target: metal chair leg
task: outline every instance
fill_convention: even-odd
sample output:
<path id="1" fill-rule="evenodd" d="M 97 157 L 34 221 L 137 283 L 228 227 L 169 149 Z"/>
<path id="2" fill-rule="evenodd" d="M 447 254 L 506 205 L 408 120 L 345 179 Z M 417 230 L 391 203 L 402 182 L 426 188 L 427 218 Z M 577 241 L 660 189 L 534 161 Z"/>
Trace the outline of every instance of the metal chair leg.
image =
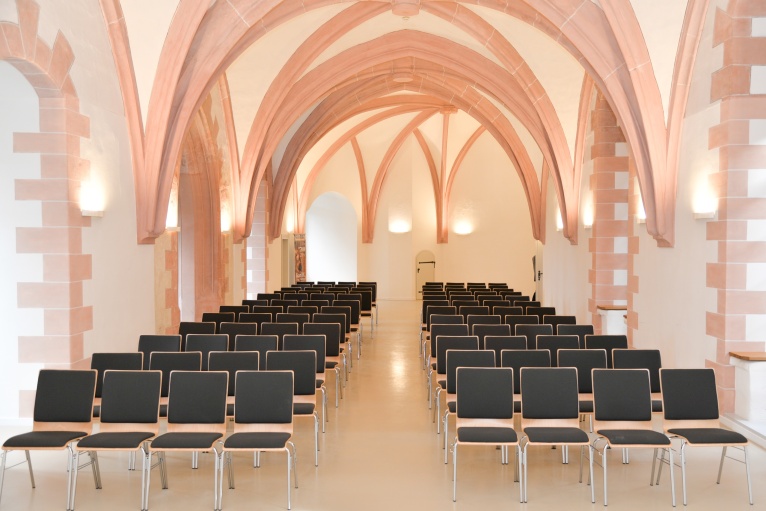
<path id="1" fill-rule="evenodd" d="M 28 469 L 30 477 L 31 483 L 32 488 L 36 488 L 36 487 L 33 470 L 31 461 L 30 452 L 27 450 L 25 450 L 25 455 L 27 462 Z"/>

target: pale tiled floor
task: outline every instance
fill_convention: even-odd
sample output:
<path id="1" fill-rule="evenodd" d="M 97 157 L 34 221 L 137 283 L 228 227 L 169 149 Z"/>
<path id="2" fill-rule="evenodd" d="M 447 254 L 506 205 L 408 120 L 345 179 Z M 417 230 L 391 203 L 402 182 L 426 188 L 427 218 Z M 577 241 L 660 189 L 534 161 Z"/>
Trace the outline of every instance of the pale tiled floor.
<path id="1" fill-rule="evenodd" d="M 451 502 L 451 465 L 443 465 L 442 437 L 435 434 L 425 395 L 424 378 L 417 353 L 419 302 L 381 302 L 382 315 L 373 341 L 366 330 L 362 360 L 356 361 L 340 408 L 330 407 L 327 431 L 321 438 L 320 467 L 314 468 L 310 427 L 305 421 L 299 421 L 295 437 L 299 455 L 299 489 L 293 491 L 293 510 L 404 510 L 449 509 L 480 510 L 525 508 L 529 510 L 568 509 L 603 509 L 601 468 L 595 469 L 597 503 L 591 505 L 589 486 L 578 483 L 577 452 L 570 452 L 570 465 L 561 465 L 559 451 L 542 448 L 530 449 L 529 503 L 522 505 L 518 502 L 518 484 L 513 482 L 513 465 L 501 466 L 496 449 L 462 449 L 459 465 L 458 501 Z M 766 509 L 766 454 L 756 446 L 750 447 L 755 506 L 748 506 L 743 466 L 727 460 L 721 485 L 715 485 L 719 449 L 699 449 L 688 452 L 689 509 Z M 65 500 L 65 458 L 63 452 L 37 453 L 33 455 L 37 489 L 31 490 L 26 467 L 20 466 L 7 472 L 1 510 L 36 510 L 63 509 Z M 238 456 L 235 461 L 237 484 L 236 490 L 223 489 L 224 509 L 280 510 L 286 508 L 284 454 L 264 453 L 260 470 L 252 468 L 250 456 Z M 611 454 L 609 468 L 610 510 L 670 509 L 670 485 L 666 469 L 660 487 L 649 487 L 650 453 L 633 450 L 630 465 L 621 465 L 618 451 Z M 212 508 L 212 457 L 201 455 L 199 470 L 191 470 L 189 455 L 168 456 L 169 490 L 161 490 L 158 471 L 153 471 L 150 498 L 150 509 L 192 510 Z M 138 510 L 141 479 L 140 471 L 126 471 L 127 455 L 102 453 L 100 459 L 104 489 L 95 491 L 89 469 L 80 472 L 76 505 L 77 510 Z M 0 441 L 18 431 L 0 428 Z M 11 453 L 9 463 L 23 459 L 21 453 Z M 680 470 L 677 470 L 679 508 L 680 501 Z"/>

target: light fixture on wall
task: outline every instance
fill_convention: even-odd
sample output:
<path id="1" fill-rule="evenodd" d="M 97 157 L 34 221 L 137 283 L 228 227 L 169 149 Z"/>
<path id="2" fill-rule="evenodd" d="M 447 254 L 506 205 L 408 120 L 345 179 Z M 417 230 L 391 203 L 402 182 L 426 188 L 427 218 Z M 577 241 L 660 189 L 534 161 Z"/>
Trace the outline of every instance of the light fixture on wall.
<path id="1" fill-rule="evenodd" d="M 695 191 L 692 204 L 692 208 L 695 219 L 699 219 L 706 220 L 715 218 L 717 213 L 718 200 L 708 184 L 707 179 L 705 175 L 705 179 L 700 181 Z"/>
<path id="2" fill-rule="evenodd" d="M 389 205 L 388 214 L 388 228 L 389 232 L 397 234 L 412 232 L 412 218 L 411 205 L 402 200 L 400 202 Z"/>
<path id="3" fill-rule="evenodd" d="M 471 234 L 474 230 L 474 225 L 470 220 L 466 219 L 460 219 L 455 222 L 453 226 L 453 233 L 460 235 L 467 235 Z"/>
<path id="4" fill-rule="evenodd" d="M 643 202 L 642 196 L 639 193 L 637 197 L 636 218 L 636 222 L 639 224 L 644 224 L 646 221 L 646 213 Z"/>
<path id="5" fill-rule="evenodd" d="M 407 220 L 402 218 L 398 219 L 393 219 L 389 218 L 389 232 L 398 234 L 410 232 L 412 229 L 411 222 Z"/>
<path id="6" fill-rule="evenodd" d="M 89 217 L 103 217 L 104 211 L 104 205 L 105 201 L 103 188 L 93 178 L 81 182 L 80 191 L 80 203 L 81 215 Z"/>
<path id="7" fill-rule="evenodd" d="M 583 211 L 583 225 L 585 229 L 591 229 L 593 225 L 594 221 L 594 209 L 593 205 L 592 200 L 587 200 L 584 206 Z"/>
<path id="8" fill-rule="evenodd" d="M 560 208 L 557 207 L 556 214 L 556 230 L 558 231 L 562 231 L 563 229 L 563 221 L 561 213 Z"/>
<path id="9" fill-rule="evenodd" d="M 221 228 L 221 233 L 227 233 L 231 232 L 232 226 L 231 216 L 229 210 L 227 206 L 223 205 L 221 208 L 220 216 Z"/>

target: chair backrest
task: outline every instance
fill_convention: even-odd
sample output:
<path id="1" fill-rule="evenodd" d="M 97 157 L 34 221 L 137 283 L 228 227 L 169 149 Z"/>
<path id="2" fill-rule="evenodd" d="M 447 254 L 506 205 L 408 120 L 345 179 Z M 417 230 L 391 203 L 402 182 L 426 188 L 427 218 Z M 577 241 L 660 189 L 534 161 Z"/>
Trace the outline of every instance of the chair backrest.
<path id="1" fill-rule="evenodd" d="M 504 350 L 526 350 L 526 337 L 522 336 L 502 335 L 486 335 L 484 338 L 484 350 L 493 350 L 495 353 L 495 361 L 498 368 L 501 364 L 501 352 Z"/>
<path id="2" fill-rule="evenodd" d="M 143 354 L 143 363 L 142 367 L 145 371 L 149 369 L 149 364 L 152 352 L 158 351 L 167 352 L 181 352 L 182 340 L 182 335 L 160 335 L 148 334 L 139 336 L 138 347 L 138 351 Z"/>
<path id="3" fill-rule="evenodd" d="M 258 293 L 256 297 L 260 300 L 268 300 L 269 302 L 274 299 L 281 299 L 281 294 L 279 293 Z"/>
<path id="4" fill-rule="evenodd" d="M 250 309 L 252 313 L 267 313 L 271 314 L 272 320 L 275 320 L 276 314 L 284 312 L 284 308 L 281 306 L 275 306 L 269 305 L 267 306 L 254 306 Z"/>
<path id="5" fill-rule="evenodd" d="M 304 335 L 325 335 L 326 357 L 338 357 L 340 354 L 340 346 L 342 342 L 343 336 L 340 323 L 312 323 L 314 322 L 304 324 Z"/>
<path id="6" fill-rule="evenodd" d="M 501 324 L 485 324 L 481 323 L 472 325 L 468 323 L 471 328 L 470 334 L 479 337 L 479 349 L 485 349 L 485 337 L 489 335 L 494 336 L 511 336 L 511 330 L 509 325 Z M 499 318 L 499 316 L 483 316 L 483 318 Z M 498 361 L 499 359 L 499 352 L 498 354 Z"/>
<path id="7" fill-rule="evenodd" d="M 708 422 L 704 427 L 718 427 L 719 409 L 714 369 L 710 368 L 700 368 L 698 369 L 660 369 L 660 375 L 662 390 L 663 411 L 666 429 L 674 427 L 671 421 L 685 421 Z"/>
<path id="8" fill-rule="evenodd" d="M 224 313 L 235 313 L 235 321 L 238 321 L 238 317 L 240 313 L 246 313 L 250 312 L 250 307 L 247 305 L 219 305 L 219 312 Z"/>
<path id="9" fill-rule="evenodd" d="M 283 349 L 286 351 L 300 351 L 311 350 L 316 352 L 316 370 L 317 374 L 324 374 L 326 366 L 326 340 L 324 335 L 319 334 L 309 335 L 304 334 L 300 335 L 285 335 L 283 342 Z"/>
<path id="10" fill-rule="evenodd" d="M 304 351 L 269 351 L 266 356 L 266 367 L 268 371 L 279 370 L 293 371 L 294 375 L 294 395 L 316 395 L 316 352 L 312 350 L 306 350 Z"/>
<path id="11" fill-rule="evenodd" d="M 330 305 L 335 298 L 335 296 L 333 293 L 323 292 L 321 293 L 314 293 L 310 294 L 310 299 L 313 300 L 320 300 L 327 301 Z"/>
<path id="12" fill-rule="evenodd" d="M 198 431 L 199 426 L 193 427 L 204 423 L 206 430 L 225 433 L 227 412 L 226 400 L 228 388 L 228 373 L 224 371 L 210 371 L 206 372 L 175 370 L 170 375 L 168 402 L 167 425 L 167 432 L 190 431 L 188 425 L 192 426 L 191 431 Z"/>
<path id="13" fill-rule="evenodd" d="M 612 369 L 612 349 L 628 349 L 627 335 L 585 335 L 585 349 L 605 349 L 607 353 L 607 367 Z"/>
<path id="14" fill-rule="evenodd" d="M 288 314 L 308 314 L 310 318 L 316 313 L 320 311 L 318 306 L 305 305 L 304 301 L 302 305 L 294 306 L 290 306 L 286 309 Z"/>
<path id="15" fill-rule="evenodd" d="M 294 377 L 292 371 L 255 371 L 241 370 L 236 373 L 236 384 L 234 426 L 234 432 L 262 432 L 265 428 L 252 426 L 269 424 L 277 427 L 267 429 L 273 431 L 292 432 L 293 413 Z"/>
<path id="16" fill-rule="evenodd" d="M 593 325 L 579 324 L 558 324 L 554 332 L 559 335 L 578 335 L 580 342 L 580 348 L 585 349 L 585 335 L 594 335 L 594 329 Z"/>
<path id="17" fill-rule="evenodd" d="M 218 329 L 221 323 L 226 322 L 235 322 L 238 316 L 233 312 L 203 312 L 201 320 L 204 323 L 209 322 L 213 322 L 216 326 L 216 331 L 213 333 L 218 333 Z"/>
<path id="18" fill-rule="evenodd" d="M 497 314 L 493 312 L 495 307 L 510 307 L 511 305 L 510 301 L 504 299 L 498 295 L 494 295 L 494 297 L 486 296 L 482 297 L 479 304 L 490 307 L 490 314 Z"/>
<path id="19" fill-rule="evenodd" d="M 494 304 L 494 303 L 490 305 L 491 309 L 493 315 L 499 315 L 503 318 L 503 322 L 506 322 L 506 316 L 520 316 L 524 315 L 522 307 L 511 306 L 509 301 L 509 305 L 498 305 Z"/>
<path id="20" fill-rule="evenodd" d="M 90 368 L 97 371 L 97 380 L 95 392 L 95 397 L 98 398 L 102 397 L 102 393 L 104 374 L 106 370 L 129 370 L 139 371 L 143 369 L 143 360 L 144 354 L 141 352 L 134 353 L 93 353 L 91 357 L 91 363 Z M 181 340 L 176 339 L 179 345 Z"/>
<path id="21" fill-rule="evenodd" d="M 209 352 L 208 371 L 225 371 L 229 374 L 227 396 L 235 396 L 235 391 L 236 375 L 237 371 L 256 371 L 260 369 L 260 353 L 257 351 L 240 351 L 238 352 L 218 351 Z"/>
<path id="22" fill-rule="evenodd" d="M 431 326 L 430 337 L 431 335 L 431 347 L 430 354 L 431 358 L 436 357 L 436 338 L 443 335 L 456 336 L 468 336 L 470 332 L 467 324 L 435 324 Z"/>
<path id="23" fill-rule="evenodd" d="M 92 427 L 92 417 L 97 375 L 95 370 L 67 370 L 41 369 L 38 375 L 33 414 L 34 430 L 69 430 L 90 432 Z"/>
<path id="24" fill-rule="evenodd" d="M 423 322 L 427 322 L 428 308 L 432 306 L 448 306 L 450 305 L 449 301 L 441 298 L 435 299 L 424 297 L 422 302 L 421 309 L 422 307 L 421 315 Z"/>
<path id="25" fill-rule="evenodd" d="M 294 300 L 298 301 L 298 306 L 302 305 L 302 301 L 308 299 L 308 293 L 300 292 L 292 292 L 288 293 L 283 293 L 282 300 Z"/>
<path id="26" fill-rule="evenodd" d="M 266 370 L 266 352 L 273 350 L 277 350 L 279 338 L 277 335 L 262 335 L 238 335 L 235 340 L 235 351 L 240 352 L 250 352 L 255 351 L 260 354 L 259 361 L 259 370 Z"/>
<path id="27" fill-rule="evenodd" d="M 170 377 L 170 373 L 175 370 L 184 371 L 201 371 L 202 357 L 201 352 L 152 352 L 150 359 L 150 370 L 158 370 L 162 372 L 162 380 L 161 397 L 168 397 Z"/>
<path id="28" fill-rule="evenodd" d="M 351 325 L 355 325 L 359 324 L 361 315 L 361 302 L 354 300 L 334 300 L 332 303 L 333 306 L 350 307 L 351 311 Z"/>
<path id="29" fill-rule="evenodd" d="M 426 309 L 424 320 L 426 324 L 426 330 L 430 330 L 432 324 L 431 319 L 434 315 L 457 315 L 457 308 L 453 306 L 445 305 L 429 305 Z"/>
<path id="30" fill-rule="evenodd" d="M 573 315 L 543 315 L 541 323 L 548 324 L 552 324 L 554 332 L 556 334 L 558 325 L 564 324 L 568 324 L 573 325 L 577 323 L 577 318 Z"/>
<path id="31" fill-rule="evenodd" d="M 330 314 L 334 315 L 338 314 L 342 314 L 345 316 L 345 320 L 344 325 L 346 334 L 350 333 L 351 323 L 351 308 L 347 306 L 336 306 L 332 305 L 327 307 L 322 307 L 319 314 Z M 314 322 L 321 322 L 315 315 Z"/>
<path id="32" fill-rule="evenodd" d="M 537 324 L 518 324 L 515 328 L 514 335 L 523 335 L 527 337 L 527 349 L 536 349 L 536 337 L 539 335 L 553 335 L 553 330 L 551 325 Z"/>
<path id="33" fill-rule="evenodd" d="M 514 369 L 514 387 L 519 394 L 520 386 L 519 377 L 521 367 L 551 367 L 551 356 L 549 350 L 501 350 L 501 367 L 508 367 Z"/>
<path id="34" fill-rule="evenodd" d="M 189 334 L 215 334 L 217 329 L 215 322 L 185 322 L 181 321 L 179 325 L 179 334 L 181 337 L 181 345 L 180 350 L 183 351 L 184 349 L 186 337 Z"/>
<path id="35" fill-rule="evenodd" d="M 351 294 L 356 294 L 360 295 L 362 304 L 361 305 L 361 310 L 364 312 L 371 312 L 372 308 L 372 290 L 369 288 L 364 288 L 356 287 L 351 289 Z"/>
<path id="36" fill-rule="evenodd" d="M 282 349 L 284 335 L 294 335 L 299 333 L 299 327 L 298 323 L 265 323 L 261 325 L 261 335 L 275 335 L 279 337 L 278 345 L 278 349 Z"/>
<path id="37" fill-rule="evenodd" d="M 548 307 L 528 305 L 525 310 L 527 315 L 537 315 L 539 318 L 541 323 L 543 323 L 544 316 L 549 315 L 551 316 L 556 315 L 555 307 Z"/>
<path id="38" fill-rule="evenodd" d="M 462 367 L 457 369 L 456 376 L 456 413 L 458 419 L 513 419 L 514 407 L 514 382 L 513 369 L 507 368 L 484 368 Z"/>
<path id="39" fill-rule="evenodd" d="M 286 311 L 288 307 L 293 306 L 298 306 L 299 304 L 298 300 L 272 299 L 274 300 L 270 300 L 270 306 L 274 307 L 277 306 L 281 307 L 283 311 Z"/>
<path id="40" fill-rule="evenodd" d="M 331 305 L 329 300 L 308 299 L 302 302 L 301 306 L 306 307 L 315 307 L 316 309 L 315 313 L 320 311 L 322 307 Z"/>
<path id="41" fill-rule="evenodd" d="M 651 429 L 652 413 L 651 395 L 648 369 L 595 369 L 592 371 L 593 385 L 594 417 L 594 430 L 611 427 L 610 421 L 619 423 L 618 429 Z"/>
<path id="42" fill-rule="evenodd" d="M 262 300 L 254 299 L 256 300 L 248 299 L 243 299 L 241 304 L 248 306 L 249 311 L 251 311 L 253 306 L 267 306 L 268 304 L 268 300 Z"/>
<path id="43" fill-rule="evenodd" d="M 469 312 L 460 312 L 463 307 L 480 307 L 478 300 L 473 300 L 472 297 L 465 297 L 468 299 L 461 299 L 459 297 L 455 299 L 451 299 L 451 305 L 457 308 L 459 314 L 466 316 Z"/>
<path id="44" fill-rule="evenodd" d="M 551 353 L 551 367 L 557 367 L 558 365 L 557 351 L 561 349 L 579 349 L 579 339 L 577 336 L 551 335 L 538 335 L 536 338 L 536 349 L 548 349 Z"/>
<path id="45" fill-rule="evenodd" d="M 660 370 L 662 366 L 660 349 L 628 349 L 620 348 L 612 350 L 612 366 L 616 369 L 638 369 L 643 368 L 649 370 L 651 393 L 658 393 L 661 391 Z"/>
<path id="46" fill-rule="evenodd" d="M 263 323 L 273 322 L 274 317 L 275 315 L 271 313 L 241 313 L 240 316 L 240 323 L 255 323 L 259 332 Z"/>
<path id="47" fill-rule="evenodd" d="M 234 346 L 236 335 L 256 335 L 258 332 L 258 324 L 254 322 L 249 322 L 245 323 L 241 322 L 237 323 L 233 323 L 225 322 L 220 325 L 219 334 L 228 335 L 229 339 L 228 348 L 229 351 L 234 351 Z M 249 314 L 248 312 L 243 314 Z"/>
<path id="48" fill-rule="evenodd" d="M 487 284 L 487 288 L 497 290 L 508 289 L 508 285 L 507 283 L 503 283 L 497 282 L 495 283 L 491 282 Z"/>
<path id="49" fill-rule="evenodd" d="M 606 354 L 605 350 L 562 349 L 561 349 L 557 353 L 558 363 L 558 367 L 568 367 L 577 368 L 579 393 L 588 394 L 593 393 L 591 371 L 596 368 L 603 369 L 607 367 Z"/>
<path id="50" fill-rule="evenodd" d="M 509 316 L 504 316 L 503 321 L 506 324 L 510 325 L 515 335 L 521 335 L 516 332 L 517 327 L 521 325 L 539 325 L 539 319 L 537 316 L 527 315 L 507 315 Z"/>
<path id="51" fill-rule="evenodd" d="M 534 301 L 530 301 L 530 297 L 526 295 L 522 295 L 513 295 L 509 297 L 511 302 L 513 306 L 520 306 L 524 309 L 530 303 L 535 303 L 538 307 L 540 302 Z"/>
<path id="52" fill-rule="evenodd" d="M 552 426 L 557 422 L 561 427 L 568 423 L 570 427 L 579 427 L 578 370 L 572 367 L 548 368 L 526 367 L 520 369 L 522 428 L 533 426 L 543 427 L 547 425 Z"/>
<path id="53" fill-rule="evenodd" d="M 459 367 L 495 367 L 495 355 L 493 351 L 483 350 L 473 350 L 449 349 L 446 353 L 446 372 L 447 394 L 454 394 L 456 391 L 456 372 Z"/>
<path id="54" fill-rule="evenodd" d="M 367 288 L 371 290 L 372 294 L 372 301 L 374 304 L 377 300 L 377 283 L 375 282 L 361 282 L 361 281 L 357 283 L 357 287 L 362 288 Z"/>
<path id="55" fill-rule="evenodd" d="M 294 323 L 298 325 L 298 334 L 302 333 L 303 327 L 304 324 L 310 321 L 311 317 L 310 314 L 304 313 L 280 313 L 276 315 L 276 323 Z"/>
<path id="56" fill-rule="evenodd" d="M 479 314 L 468 314 L 466 317 L 466 323 L 468 324 L 470 332 L 474 330 L 473 329 L 474 325 L 482 324 L 485 325 L 498 325 L 502 323 L 500 316 L 487 315 Z"/>
<path id="57" fill-rule="evenodd" d="M 185 351 L 190 352 L 201 352 L 202 370 L 204 371 L 208 370 L 208 354 L 212 351 L 227 351 L 229 343 L 228 335 L 224 334 L 188 334 L 186 342 Z"/>
<path id="58" fill-rule="evenodd" d="M 314 315 L 312 319 L 312 323 L 322 324 L 327 323 L 331 324 L 336 323 L 341 326 L 341 339 L 340 341 L 342 344 L 345 338 L 345 334 L 349 332 L 347 317 L 344 313 L 329 313 L 321 312 Z"/>
<path id="59" fill-rule="evenodd" d="M 445 374 L 447 369 L 446 366 L 446 352 L 451 349 L 466 350 L 479 350 L 479 344 L 478 337 L 474 336 L 462 336 L 440 335 L 435 338 L 436 348 L 436 368 L 438 374 Z"/>
<path id="60" fill-rule="evenodd" d="M 161 371 L 123 370 L 110 370 L 105 371 L 101 406 L 100 411 L 100 432 L 106 432 L 120 428 L 111 428 L 110 424 L 131 424 L 133 428 L 139 429 L 134 425 L 140 424 L 145 425 L 140 428 L 145 431 L 150 431 L 156 435 L 159 431 L 159 410 L 162 376 Z"/>
<path id="61" fill-rule="evenodd" d="M 430 316 L 430 322 L 431 326 L 439 324 L 465 324 L 463 316 L 456 314 L 434 314 Z"/>

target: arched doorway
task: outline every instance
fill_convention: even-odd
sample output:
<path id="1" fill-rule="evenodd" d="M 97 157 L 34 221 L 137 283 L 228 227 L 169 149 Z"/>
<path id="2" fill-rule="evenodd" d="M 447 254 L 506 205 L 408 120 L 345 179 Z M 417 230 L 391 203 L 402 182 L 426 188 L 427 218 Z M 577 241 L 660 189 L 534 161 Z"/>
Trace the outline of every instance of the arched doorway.
<path id="1" fill-rule="evenodd" d="M 328 192 L 317 197 L 306 214 L 306 273 L 308 281 L 357 281 L 357 235 L 358 225 L 356 213 L 352 205 L 343 195 L 333 192 Z"/>

